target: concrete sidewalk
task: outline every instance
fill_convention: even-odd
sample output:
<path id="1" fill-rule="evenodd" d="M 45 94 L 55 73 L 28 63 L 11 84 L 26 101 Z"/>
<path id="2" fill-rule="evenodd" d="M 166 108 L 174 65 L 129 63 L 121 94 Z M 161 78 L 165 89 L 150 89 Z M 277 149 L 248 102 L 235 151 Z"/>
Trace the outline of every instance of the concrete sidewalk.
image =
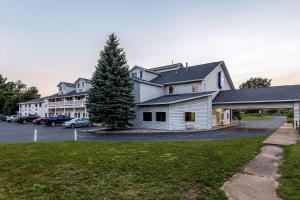
<path id="1" fill-rule="evenodd" d="M 299 136 L 297 131 L 293 128 L 291 124 L 283 124 L 280 128 L 275 131 L 271 136 L 264 141 L 264 146 L 259 154 L 245 166 L 242 172 L 238 173 L 232 177 L 229 181 L 225 183 L 221 189 L 225 191 L 226 194 L 230 200 L 280 200 L 276 193 L 276 190 L 278 186 L 278 182 L 275 180 L 280 176 L 277 173 L 278 167 L 282 159 L 283 151 L 282 146 L 286 145 L 295 144 L 299 140 Z"/>

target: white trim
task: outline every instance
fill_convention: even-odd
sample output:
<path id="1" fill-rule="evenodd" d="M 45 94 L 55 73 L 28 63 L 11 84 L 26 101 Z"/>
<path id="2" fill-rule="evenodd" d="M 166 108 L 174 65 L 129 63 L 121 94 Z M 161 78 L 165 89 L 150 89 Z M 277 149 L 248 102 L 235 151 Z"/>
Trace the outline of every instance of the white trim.
<path id="1" fill-rule="evenodd" d="M 249 103 L 267 103 L 282 102 L 291 102 L 300 101 L 300 99 L 292 99 L 290 100 L 272 100 L 256 101 L 237 101 L 233 102 L 235 101 L 231 102 L 213 102 L 213 106 L 215 103 L 216 105 L 221 104 L 235 104 L 244 103 L 242 104 Z"/>
<path id="2" fill-rule="evenodd" d="M 199 96 L 193 97 L 188 98 L 174 101 L 163 103 L 139 103 L 135 105 L 142 106 L 146 106 L 150 105 L 148 106 L 155 105 L 167 105 L 177 103 L 186 101 L 195 99 L 203 97 L 211 96 L 213 93 L 208 94 Z"/>

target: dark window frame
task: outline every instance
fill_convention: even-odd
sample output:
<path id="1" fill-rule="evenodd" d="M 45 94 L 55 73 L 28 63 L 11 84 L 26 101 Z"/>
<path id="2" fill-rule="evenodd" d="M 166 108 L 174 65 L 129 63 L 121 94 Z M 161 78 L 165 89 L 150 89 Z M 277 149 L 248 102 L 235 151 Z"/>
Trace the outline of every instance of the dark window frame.
<path id="1" fill-rule="evenodd" d="M 174 92 L 174 86 L 173 85 L 169 85 L 168 89 L 169 93 L 169 94 L 173 94 Z"/>
<path id="2" fill-rule="evenodd" d="M 195 112 L 185 112 L 185 121 L 188 122 L 195 122 L 196 114 Z"/>
<path id="3" fill-rule="evenodd" d="M 152 112 L 143 112 L 143 121 L 152 121 Z M 148 116 L 147 117 L 147 115 L 148 115 Z"/>
<path id="4" fill-rule="evenodd" d="M 156 112 L 156 121 L 163 122 L 167 121 L 166 120 L 166 112 Z"/>

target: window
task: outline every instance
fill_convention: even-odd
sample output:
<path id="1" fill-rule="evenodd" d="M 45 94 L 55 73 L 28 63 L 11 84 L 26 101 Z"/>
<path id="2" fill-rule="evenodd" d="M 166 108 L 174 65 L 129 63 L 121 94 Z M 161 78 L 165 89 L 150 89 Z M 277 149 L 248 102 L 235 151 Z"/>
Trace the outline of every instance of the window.
<path id="1" fill-rule="evenodd" d="M 137 78 L 137 73 L 135 72 L 136 73 L 132 73 L 132 78 Z"/>
<path id="2" fill-rule="evenodd" d="M 156 112 L 156 121 L 166 121 L 166 113 L 164 112 Z"/>
<path id="3" fill-rule="evenodd" d="M 152 121 L 152 112 L 143 112 L 143 121 Z"/>
<path id="4" fill-rule="evenodd" d="M 198 92 L 198 84 L 197 83 L 193 83 L 192 86 L 192 92 Z"/>
<path id="5" fill-rule="evenodd" d="M 39 107 L 42 107 L 42 103 L 39 103 Z"/>
<path id="6" fill-rule="evenodd" d="M 194 122 L 195 120 L 195 112 L 185 112 L 185 121 L 190 122 Z"/>
<path id="7" fill-rule="evenodd" d="M 60 86 L 59 89 L 59 91 L 62 91 L 62 88 L 64 87 Z"/>
<path id="8" fill-rule="evenodd" d="M 35 104 L 35 106 L 36 108 L 38 104 Z"/>
<path id="9" fill-rule="evenodd" d="M 143 71 L 140 71 L 140 79 L 144 78 L 143 77 Z"/>
<path id="10" fill-rule="evenodd" d="M 218 85 L 219 89 L 222 89 L 224 86 L 224 74 L 221 70 L 219 73 L 218 71 Z"/>
<path id="11" fill-rule="evenodd" d="M 169 88 L 169 94 L 173 94 L 174 90 L 174 86 L 170 85 Z"/>
<path id="12" fill-rule="evenodd" d="M 84 88 L 84 82 L 82 82 L 82 88 Z"/>

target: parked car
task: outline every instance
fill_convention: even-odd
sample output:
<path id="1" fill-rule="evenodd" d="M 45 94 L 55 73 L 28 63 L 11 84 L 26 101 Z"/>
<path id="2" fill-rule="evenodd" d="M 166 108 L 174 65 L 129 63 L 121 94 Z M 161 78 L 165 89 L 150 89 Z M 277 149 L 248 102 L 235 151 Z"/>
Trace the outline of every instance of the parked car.
<path id="1" fill-rule="evenodd" d="M 88 120 L 90 119 L 82 118 L 76 118 L 69 121 L 66 121 L 63 125 L 63 127 L 68 128 L 68 127 L 70 128 L 81 127 L 92 126 L 92 123 Z"/>
<path id="2" fill-rule="evenodd" d="M 38 118 L 40 118 L 40 116 L 38 115 L 30 115 L 26 116 L 22 116 L 17 118 L 16 121 L 17 123 L 21 123 L 24 124 L 28 122 L 32 122 L 34 120 Z"/>
<path id="3" fill-rule="evenodd" d="M 6 121 L 6 118 L 8 117 L 4 116 L 6 115 L 0 114 L 0 121 Z"/>
<path id="4" fill-rule="evenodd" d="M 62 115 L 60 115 L 56 117 L 48 117 L 46 120 L 45 125 L 49 125 L 54 126 L 58 124 L 62 124 L 67 121 L 69 121 L 74 118 L 72 118 L 68 116 Z"/>
<path id="5" fill-rule="evenodd" d="M 17 115 L 10 115 L 12 116 L 8 116 L 6 120 L 8 123 L 14 123 L 18 117 Z"/>
<path id="6" fill-rule="evenodd" d="M 43 117 L 42 118 L 38 118 L 32 121 L 33 123 L 37 125 L 41 125 L 46 124 L 46 122 L 47 118 Z"/>

